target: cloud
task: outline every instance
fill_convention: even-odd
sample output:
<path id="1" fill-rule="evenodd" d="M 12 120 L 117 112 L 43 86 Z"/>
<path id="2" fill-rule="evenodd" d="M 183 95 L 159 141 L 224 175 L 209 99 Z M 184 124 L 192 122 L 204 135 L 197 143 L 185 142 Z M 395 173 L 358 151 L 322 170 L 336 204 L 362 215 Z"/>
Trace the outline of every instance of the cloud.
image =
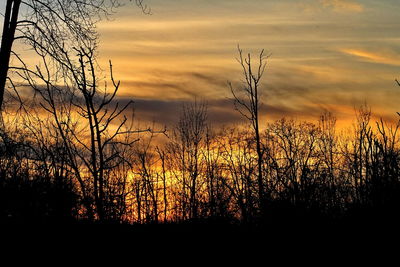
<path id="1" fill-rule="evenodd" d="M 139 99 L 137 98 L 133 99 L 127 96 L 125 97 L 117 97 L 116 101 L 124 103 L 134 99 L 135 117 L 138 121 L 147 122 L 153 122 L 170 127 L 176 125 L 179 119 L 180 114 L 182 110 L 182 106 L 192 102 L 192 100 L 172 100 L 150 99 Z M 234 110 L 233 102 L 228 99 L 214 99 L 212 100 L 206 101 L 208 109 L 208 120 L 214 125 L 224 125 L 237 123 L 243 120 L 238 113 Z"/>
<path id="2" fill-rule="evenodd" d="M 306 103 L 306 102 L 295 105 L 276 102 L 263 103 L 260 107 L 260 120 L 262 125 L 286 117 L 315 121 L 323 112 L 328 110 L 342 118 L 348 117 L 348 114 L 353 115 L 353 109 L 346 110 L 347 105 L 330 105 Z M 125 104 L 127 101 L 134 100 L 135 116 L 136 120 L 145 123 L 149 123 L 154 122 L 159 125 L 167 125 L 168 128 L 177 124 L 181 113 L 183 104 L 191 103 L 194 100 L 171 100 L 149 99 L 134 99 L 127 97 L 119 97 L 115 100 Z M 208 119 L 211 124 L 215 126 L 229 125 L 233 125 L 247 122 L 234 107 L 233 100 L 226 98 L 216 99 L 205 100 L 208 110 Z"/>
<path id="3" fill-rule="evenodd" d="M 121 84 L 126 87 L 125 91 L 128 91 L 130 95 L 140 97 L 153 97 L 176 98 L 180 98 L 193 97 L 197 96 L 196 91 L 192 90 L 186 85 L 181 82 L 163 81 L 123 81 Z"/>
<path id="4" fill-rule="evenodd" d="M 227 81 L 227 76 L 224 68 L 215 69 L 215 68 L 210 67 L 206 70 L 202 69 L 177 70 L 171 69 L 156 69 L 150 70 L 146 73 L 142 73 L 136 77 L 121 79 L 121 94 L 135 98 L 148 99 L 179 100 L 202 98 L 208 99 L 213 98 L 220 98 L 226 96 L 229 92 Z"/>
<path id="5" fill-rule="evenodd" d="M 334 9 L 334 10 L 339 12 L 344 11 L 357 12 L 357 13 L 365 11 L 364 10 L 364 6 L 361 4 L 351 0 L 319 0 L 325 7 L 329 7 Z"/>
<path id="6" fill-rule="evenodd" d="M 358 49 L 341 49 L 340 51 L 345 54 L 353 56 L 358 58 L 363 61 L 382 64 L 398 66 L 400 65 L 400 58 L 399 56 L 395 54 L 390 52 L 376 53 Z"/>

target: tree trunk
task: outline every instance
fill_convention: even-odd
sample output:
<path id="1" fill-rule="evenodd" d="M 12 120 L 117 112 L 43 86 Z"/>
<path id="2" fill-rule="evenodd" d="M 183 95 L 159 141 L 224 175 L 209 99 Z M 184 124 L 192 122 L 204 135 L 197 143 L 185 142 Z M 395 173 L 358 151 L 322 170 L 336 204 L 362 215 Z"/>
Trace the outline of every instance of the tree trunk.
<path id="1" fill-rule="evenodd" d="M 18 18 L 19 11 L 21 0 L 7 0 L 6 7 L 6 12 L 4 18 L 2 37 L 0 52 L 0 110 L 2 110 L 3 101 L 7 78 L 12 47 L 15 36 L 15 34 Z M 3 127 L 3 125 L 0 126 Z"/>

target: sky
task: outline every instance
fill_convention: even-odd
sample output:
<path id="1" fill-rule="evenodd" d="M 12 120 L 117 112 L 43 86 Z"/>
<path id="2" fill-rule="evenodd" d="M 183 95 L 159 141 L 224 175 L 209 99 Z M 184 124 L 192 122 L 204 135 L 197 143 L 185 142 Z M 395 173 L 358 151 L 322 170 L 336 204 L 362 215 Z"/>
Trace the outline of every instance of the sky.
<path id="1" fill-rule="evenodd" d="M 400 6 L 396 0 L 219 0 L 146 0 L 151 9 L 152 15 L 144 15 L 132 6 L 126 5 L 114 15 L 112 21 L 105 21 L 98 26 L 101 37 L 101 57 L 105 60 L 112 59 L 116 74 L 122 82 L 121 95 L 136 99 L 138 114 L 149 119 L 168 121 L 173 120 L 179 110 L 179 102 L 202 98 L 208 102 L 209 112 L 215 120 L 229 123 L 241 119 L 233 109 L 227 80 L 240 87 L 240 66 L 236 61 L 237 45 L 256 56 L 261 49 L 265 49 L 270 56 L 263 82 L 262 92 L 264 120 L 274 120 L 284 116 L 313 121 L 326 110 L 336 115 L 339 123 L 354 119 L 354 108 L 366 102 L 376 116 L 391 120 L 396 119 L 400 97 L 400 87 L 396 87 L 395 78 L 400 76 L 400 37 L 398 33 Z"/>
<path id="2" fill-rule="evenodd" d="M 144 0 L 151 9 L 151 15 L 145 15 L 131 3 L 119 8 L 110 20 L 102 21 L 98 26 L 100 37 L 100 64 L 107 70 L 108 60 L 112 60 L 115 78 L 121 80 L 120 99 L 134 99 L 138 120 L 167 124 L 177 121 L 182 102 L 197 100 L 206 101 L 209 107 L 209 117 L 214 123 L 225 124 L 240 122 L 242 118 L 234 109 L 228 82 L 232 82 L 238 89 L 241 85 L 241 70 L 237 60 L 237 46 L 256 57 L 262 48 L 270 55 L 262 82 L 262 122 L 272 121 L 285 116 L 303 120 L 316 120 L 324 111 L 330 111 L 337 117 L 339 124 L 347 124 L 354 119 L 355 108 L 367 102 L 376 118 L 382 117 L 387 120 L 397 120 L 396 112 L 400 110 L 400 89 L 394 81 L 400 77 L 400 38 L 398 34 L 400 7 L 399 0 L 198 0 Z"/>

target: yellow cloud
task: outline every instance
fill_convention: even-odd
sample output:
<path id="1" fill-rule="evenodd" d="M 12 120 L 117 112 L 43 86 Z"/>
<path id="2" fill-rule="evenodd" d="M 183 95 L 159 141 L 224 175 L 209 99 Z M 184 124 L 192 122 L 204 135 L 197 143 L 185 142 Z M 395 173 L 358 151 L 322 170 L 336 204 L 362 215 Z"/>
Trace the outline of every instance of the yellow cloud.
<path id="1" fill-rule="evenodd" d="M 320 0 L 320 1 L 324 6 L 333 8 L 336 11 L 346 11 L 357 12 L 361 12 L 364 10 L 364 6 L 363 5 L 351 0 Z"/>
<path id="2" fill-rule="evenodd" d="M 352 56 L 358 57 L 364 61 L 370 62 L 397 66 L 400 65 L 400 57 L 397 55 L 392 54 L 388 53 L 381 54 L 355 49 L 342 49 L 341 52 Z"/>

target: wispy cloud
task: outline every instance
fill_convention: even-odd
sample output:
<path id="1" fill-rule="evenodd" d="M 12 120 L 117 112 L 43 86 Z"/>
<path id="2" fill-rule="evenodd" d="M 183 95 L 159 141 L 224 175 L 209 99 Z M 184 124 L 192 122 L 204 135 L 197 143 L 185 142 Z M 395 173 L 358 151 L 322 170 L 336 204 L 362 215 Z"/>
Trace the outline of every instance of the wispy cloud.
<path id="1" fill-rule="evenodd" d="M 356 57 L 363 61 L 381 64 L 400 66 L 400 56 L 390 52 L 377 53 L 358 49 L 342 49 L 341 51 L 342 53 Z"/>
<path id="2" fill-rule="evenodd" d="M 345 11 L 356 12 L 360 12 L 364 11 L 364 6 L 361 4 L 355 1 L 349 0 L 319 0 L 324 6 L 333 8 L 336 11 L 340 11 L 338 12 Z"/>
<path id="3" fill-rule="evenodd" d="M 367 101 L 379 114 L 396 114 L 398 89 L 394 83 L 394 78 L 399 77 L 400 55 L 397 26 L 398 12 L 392 0 L 369 1 L 365 0 L 289 0 L 272 1 L 252 0 L 247 1 L 239 0 L 203 1 L 195 0 L 175 1 L 152 0 L 152 9 L 156 12 L 151 16 L 132 16 L 132 10 L 120 10 L 115 21 L 105 21 L 98 27 L 102 35 L 101 56 L 106 60 L 112 58 L 116 77 L 121 80 L 121 94 L 137 100 L 137 112 L 150 120 L 175 121 L 181 101 L 190 101 L 195 98 L 210 101 L 210 118 L 223 122 L 240 120 L 232 109 L 232 104 L 217 100 L 231 97 L 227 84 L 228 80 L 240 88 L 241 76 L 240 68 L 235 60 L 237 43 L 247 52 L 257 53 L 262 47 L 272 54 L 263 82 L 263 95 L 265 120 L 271 120 L 285 115 L 301 118 L 315 118 L 326 108 L 346 119 L 354 116 L 353 105 Z"/>

